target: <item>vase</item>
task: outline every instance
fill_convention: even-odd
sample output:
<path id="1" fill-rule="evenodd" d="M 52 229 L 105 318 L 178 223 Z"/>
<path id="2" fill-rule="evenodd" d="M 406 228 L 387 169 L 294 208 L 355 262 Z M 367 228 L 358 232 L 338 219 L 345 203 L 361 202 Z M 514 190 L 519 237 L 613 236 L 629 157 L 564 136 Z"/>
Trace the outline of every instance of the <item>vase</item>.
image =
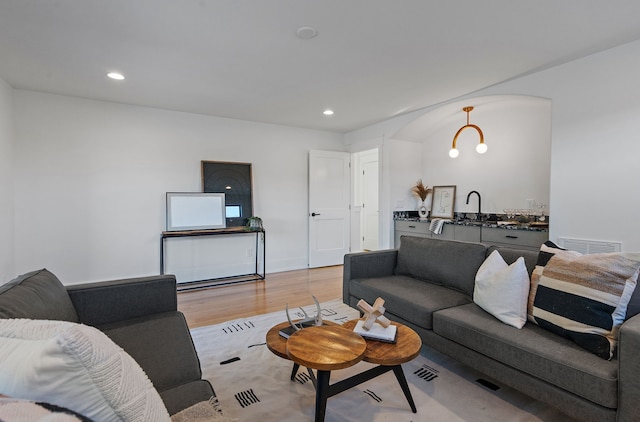
<path id="1" fill-rule="evenodd" d="M 418 208 L 418 212 L 420 219 L 427 219 L 428 215 L 428 211 L 426 206 L 425 201 L 421 201 L 421 202 Z"/>

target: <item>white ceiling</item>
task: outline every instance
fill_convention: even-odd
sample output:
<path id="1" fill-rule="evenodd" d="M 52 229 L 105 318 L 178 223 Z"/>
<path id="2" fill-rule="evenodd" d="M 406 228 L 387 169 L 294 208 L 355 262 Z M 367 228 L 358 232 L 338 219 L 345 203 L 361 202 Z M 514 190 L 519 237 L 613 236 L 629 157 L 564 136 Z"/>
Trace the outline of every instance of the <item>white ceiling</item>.
<path id="1" fill-rule="evenodd" d="M 62 0 L 0 0 L 0 75 L 11 87 L 204 114 L 345 133 L 396 115 L 449 100 L 512 78 L 562 63 L 640 38 L 640 0 L 561 0 Z M 296 37 L 296 30 L 304 25 L 316 28 L 319 36 L 306 40 Z M 117 83 L 104 75 L 113 69 L 122 72 L 127 80 Z M 326 108 L 335 109 L 335 116 L 327 117 L 321 113 Z"/>

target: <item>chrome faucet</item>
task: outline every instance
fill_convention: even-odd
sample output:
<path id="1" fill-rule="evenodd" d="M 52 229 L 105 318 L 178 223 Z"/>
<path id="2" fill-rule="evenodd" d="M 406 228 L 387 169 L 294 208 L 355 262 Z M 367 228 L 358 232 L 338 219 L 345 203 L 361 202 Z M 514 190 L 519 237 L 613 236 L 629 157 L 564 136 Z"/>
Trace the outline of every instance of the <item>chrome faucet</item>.
<path id="1" fill-rule="evenodd" d="M 480 221 L 481 219 L 481 198 L 480 193 L 474 190 L 470 192 L 469 192 L 466 199 L 466 204 L 469 204 L 469 200 L 471 195 L 475 193 L 478 197 L 478 205 L 477 220 Z"/>

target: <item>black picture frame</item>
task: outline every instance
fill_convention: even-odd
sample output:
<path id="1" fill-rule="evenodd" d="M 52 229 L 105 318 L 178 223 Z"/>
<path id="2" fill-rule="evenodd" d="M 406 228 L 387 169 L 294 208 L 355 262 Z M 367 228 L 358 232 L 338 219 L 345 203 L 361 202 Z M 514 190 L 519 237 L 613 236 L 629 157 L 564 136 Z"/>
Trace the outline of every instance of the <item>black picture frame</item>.
<path id="1" fill-rule="evenodd" d="M 242 226 L 246 225 L 248 218 L 253 216 L 252 188 L 252 163 L 246 163 L 214 161 L 202 160 L 201 164 L 202 182 L 203 192 L 210 193 L 225 193 L 226 219 L 226 227 Z"/>

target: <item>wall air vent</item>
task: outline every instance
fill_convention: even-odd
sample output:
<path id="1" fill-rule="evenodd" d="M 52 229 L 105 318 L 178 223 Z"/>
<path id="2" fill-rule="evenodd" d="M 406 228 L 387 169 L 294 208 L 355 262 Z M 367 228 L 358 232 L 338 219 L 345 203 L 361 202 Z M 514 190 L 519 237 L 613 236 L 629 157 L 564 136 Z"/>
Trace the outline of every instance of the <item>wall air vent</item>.
<path id="1" fill-rule="evenodd" d="M 558 238 L 559 247 L 579 252 L 583 254 L 605 253 L 616 252 L 620 252 L 622 248 L 622 243 L 620 242 L 603 241 L 566 238 Z"/>

